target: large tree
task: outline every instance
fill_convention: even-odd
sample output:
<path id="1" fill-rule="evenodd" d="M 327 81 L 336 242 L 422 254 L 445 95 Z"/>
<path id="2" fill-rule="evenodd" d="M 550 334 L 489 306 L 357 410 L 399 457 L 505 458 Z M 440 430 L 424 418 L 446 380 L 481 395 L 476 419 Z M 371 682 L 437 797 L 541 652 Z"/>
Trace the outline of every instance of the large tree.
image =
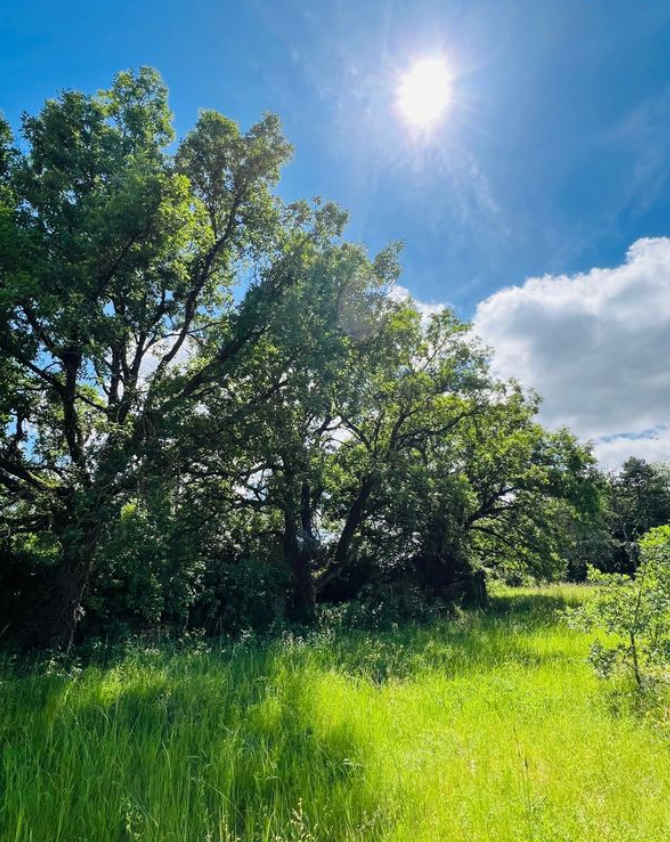
<path id="1" fill-rule="evenodd" d="M 392 249 L 370 264 L 361 252 L 346 245 L 331 248 L 285 296 L 263 339 L 256 343 L 234 388 L 212 389 L 175 439 L 198 457 L 187 470 L 192 504 L 185 508 L 186 518 L 202 521 L 209 538 L 241 559 L 264 557 L 283 568 L 293 585 L 288 605 L 296 617 L 310 616 L 317 600 L 345 600 L 389 580 L 412 582 L 433 596 L 483 598 L 482 571 L 494 567 L 517 568 L 540 576 L 560 574 L 564 564 L 574 522 L 597 507 L 592 491 L 593 459 L 566 431 L 549 434 L 535 420 L 537 401 L 512 384 L 498 384 L 489 372 L 487 357 L 465 325 L 446 309 L 424 324 L 413 303 L 385 295 L 396 272 Z M 344 290 L 355 319 L 342 319 Z"/>
<path id="2" fill-rule="evenodd" d="M 14 149 L 5 125 L 0 138 L 0 200 L 2 204 L 0 282 L 0 366 L 3 426 L 0 435 L 0 504 L 5 527 L 13 533 L 48 528 L 59 549 L 45 589 L 44 614 L 36 617 L 36 628 L 56 644 L 71 643 L 102 528 L 150 450 L 158 428 L 174 409 L 197 398 L 209 382 L 227 378 L 246 347 L 263 333 L 274 303 L 300 272 L 311 244 L 321 236 L 304 216 L 285 211 L 269 191 L 290 151 L 275 117 L 268 116 L 243 135 L 232 122 L 213 112 L 204 112 L 173 155 L 168 149 L 174 139 L 164 85 L 153 70 L 119 73 L 111 89 L 91 96 L 69 91 L 46 103 L 39 115 L 24 117 L 22 146 Z M 205 365 L 177 380 L 173 370 L 186 350 L 205 336 L 212 347 Z M 247 294 L 235 300 L 231 289 L 245 278 Z"/>
<path id="3" fill-rule="evenodd" d="M 6 123 L 0 126 L 0 550 L 5 556 L 0 581 L 34 639 L 68 647 L 86 606 L 101 619 L 188 622 L 192 609 L 210 617 L 231 602 L 231 583 L 258 569 L 272 600 L 299 620 L 310 618 L 319 599 L 347 599 L 391 579 L 416 582 L 425 592 L 447 598 L 471 587 L 479 571 L 515 557 L 539 574 L 560 566 L 567 528 L 589 509 L 592 460 L 568 433 L 549 434 L 535 422 L 536 401 L 491 376 L 486 352 L 448 309 L 424 323 L 413 302 L 389 293 L 399 273 L 398 248 L 392 245 L 371 260 L 364 249 L 342 239 L 347 215 L 330 202 L 284 204 L 271 192 L 291 151 L 273 115 L 244 132 L 217 112 L 203 111 L 193 129 L 175 146 L 165 87 L 154 70 L 119 73 L 111 89 L 92 95 L 66 91 L 23 121 L 21 141 L 15 146 Z M 244 585 L 244 600 L 261 598 Z"/>
<path id="4" fill-rule="evenodd" d="M 360 363 L 370 357 L 374 346 L 389 329 L 388 316 L 391 302 L 387 294 L 398 273 L 397 247 L 387 248 L 371 262 L 361 247 L 338 241 L 346 217 L 333 205 L 316 206 L 315 217 L 324 242 L 302 274 L 275 305 L 264 335 L 255 341 L 229 381 L 212 384 L 197 406 L 192 405 L 172 435 L 172 448 L 182 454 L 176 459 L 165 446 L 166 459 L 180 465 L 190 502 L 185 513 L 192 525 L 199 520 L 218 531 L 219 545 L 243 520 L 254 526 L 242 531 L 266 536 L 261 548 L 254 537 L 255 553 L 279 558 L 291 581 L 290 610 L 294 617 L 307 618 L 313 614 L 317 596 L 315 574 L 325 554 L 319 528 L 323 521 L 327 476 L 339 438 L 348 430 L 339 412 L 354 381 L 365 372 Z M 202 364 L 196 356 L 192 365 Z"/>

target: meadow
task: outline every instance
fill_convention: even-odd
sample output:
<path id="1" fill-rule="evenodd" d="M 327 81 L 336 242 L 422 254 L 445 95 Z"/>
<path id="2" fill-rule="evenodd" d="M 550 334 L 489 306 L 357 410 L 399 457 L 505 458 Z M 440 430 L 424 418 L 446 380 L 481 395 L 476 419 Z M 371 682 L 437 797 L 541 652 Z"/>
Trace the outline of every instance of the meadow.
<path id="1" fill-rule="evenodd" d="M 458 842 L 665 842 L 670 836 L 670 743 L 659 726 L 642 715 L 626 685 L 600 681 L 586 662 L 589 638 L 565 625 L 563 609 L 585 598 L 585 589 L 564 587 L 500 592 L 487 612 L 467 612 L 434 623 L 381 632 L 332 631 L 265 642 L 253 638 L 223 645 L 201 644 L 179 649 L 138 647 L 112 662 L 75 669 L 20 669 L 7 662 L 0 672 L 0 842 L 315 842 L 319 841 Z"/>

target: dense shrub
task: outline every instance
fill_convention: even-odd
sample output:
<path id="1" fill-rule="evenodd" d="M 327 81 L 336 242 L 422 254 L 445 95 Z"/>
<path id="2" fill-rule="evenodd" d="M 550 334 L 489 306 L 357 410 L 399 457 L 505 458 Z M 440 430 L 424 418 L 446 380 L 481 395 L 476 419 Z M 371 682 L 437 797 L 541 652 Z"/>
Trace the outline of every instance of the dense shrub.
<path id="1" fill-rule="evenodd" d="M 597 630 L 600 634 L 592 646 L 590 658 L 599 674 L 607 676 L 617 671 L 631 674 L 639 688 L 667 680 L 670 676 L 670 525 L 651 529 L 639 543 L 640 563 L 633 576 L 615 573 L 605 573 L 591 568 L 589 581 L 598 587 L 594 598 L 586 602 L 578 615 L 581 622 L 588 628 Z"/>

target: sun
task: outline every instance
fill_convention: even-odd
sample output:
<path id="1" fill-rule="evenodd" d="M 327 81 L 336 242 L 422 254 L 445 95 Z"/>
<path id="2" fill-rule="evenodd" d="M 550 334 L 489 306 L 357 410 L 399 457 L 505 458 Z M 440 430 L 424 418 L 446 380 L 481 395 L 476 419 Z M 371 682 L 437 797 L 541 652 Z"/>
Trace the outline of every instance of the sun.
<path id="1" fill-rule="evenodd" d="M 413 126 L 422 129 L 426 129 L 437 122 L 441 118 L 450 102 L 452 92 L 451 87 L 452 77 L 446 62 L 441 58 L 431 58 L 418 61 L 401 77 L 397 92 L 397 105 L 404 118 Z"/>

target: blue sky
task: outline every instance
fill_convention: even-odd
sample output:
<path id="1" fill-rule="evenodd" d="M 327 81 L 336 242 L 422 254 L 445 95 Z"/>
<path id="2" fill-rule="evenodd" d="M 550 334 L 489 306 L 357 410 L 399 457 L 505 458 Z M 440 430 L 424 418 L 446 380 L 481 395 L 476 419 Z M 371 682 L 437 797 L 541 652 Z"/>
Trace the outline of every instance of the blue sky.
<path id="1" fill-rule="evenodd" d="M 338 201 L 351 212 L 350 236 L 375 249 L 396 238 L 406 241 L 404 285 L 424 301 L 450 302 L 466 319 L 473 316 L 478 304 L 503 288 L 523 284 L 527 278 L 579 273 L 624 264 L 627 251 L 639 239 L 670 236 L 670 0 L 295 0 L 173 0 L 105 3 L 4 0 L 0 9 L 0 107 L 15 127 L 23 110 L 34 111 L 60 88 L 94 89 L 107 86 L 116 71 L 144 63 L 159 68 L 169 87 L 179 135 L 190 129 L 200 107 L 217 108 L 247 127 L 267 109 L 279 113 L 297 153 L 282 177 L 280 191 L 286 198 L 319 195 Z M 439 53 L 447 56 L 454 73 L 452 107 L 436 130 L 418 139 L 399 118 L 393 105 L 399 77 L 416 60 Z"/>
<path id="2" fill-rule="evenodd" d="M 405 239 L 406 285 L 422 298 L 451 301 L 465 317 L 488 293 L 532 275 L 566 272 L 619 262 L 635 238 L 670 233 L 670 0 L 411 0 L 259 0 L 228 2 L 169 0 L 107 3 L 4 0 L 0 14 L 0 106 L 15 125 L 22 110 L 36 111 L 43 99 L 64 86 L 90 90 L 107 85 L 116 70 L 145 63 L 157 67 L 168 83 L 179 133 L 188 130 L 201 106 L 218 108 L 247 126 L 266 109 L 279 112 L 297 152 L 280 188 L 289 197 L 320 195 L 340 201 L 352 214 L 351 236 L 377 248 L 389 239 Z M 396 79 L 414 60 L 438 51 L 446 53 L 455 72 L 454 103 L 438 131 L 421 143 L 412 138 L 393 110 Z"/>

